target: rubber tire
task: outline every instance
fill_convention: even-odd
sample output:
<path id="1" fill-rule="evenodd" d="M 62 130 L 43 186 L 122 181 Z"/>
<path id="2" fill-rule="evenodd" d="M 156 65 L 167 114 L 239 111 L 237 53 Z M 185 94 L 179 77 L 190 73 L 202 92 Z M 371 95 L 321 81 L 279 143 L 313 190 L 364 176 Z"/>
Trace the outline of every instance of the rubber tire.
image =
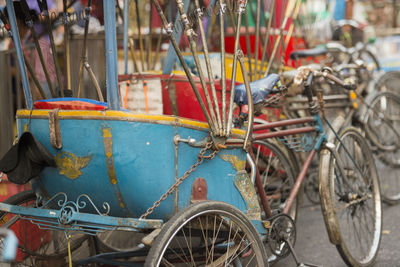
<path id="1" fill-rule="evenodd" d="M 369 57 L 371 58 L 374 63 L 376 67 L 376 70 L 374 71 L 380 71 L 381 69 L 381 64 L 380 64 L 378 59 L 377 58 L 374 53 L 367 49 L 365 49 L 360 53 L 359 57 L 360 59 L 366 62 L 365 58 L 362 57 L 363 54 L 365 54 Z"/>
<path id="2" fill-rule="evenodd" d="M 373 253 L 373 256 L 366 262 L 358 262 L 350 253 L 346 245 L 343 241 L 344 238 L 341 233 L 339 224 L 335 209 L 334 202 L 334 167 L 335 164 L 334 159 L 328 149 L 322 149 L 320 156 L 319 187 L 322 212 L 330 240 L 336 247 L 342 258 L 348 266 L 356 266 L 363 267 L 372 266 L 376 259 L 381 241 L 382 219 L 382 209 L 378 175 L 374 162 L 372 152 L 369 148 L 368 144 L 358 130 L 353 127 L 347 127 L 340 132 L 339 135 L 341 137 L 346 134 L 354 134 L 363 147 L 367 149 L 363 152 L 364 156 L 369 158 L 371 160 L 374 170 L 371 171 L 373 175 L 372 180 L 374 184 L 376 199 L 375 207 L 376 211 L 375 215 L 376 227 L 375 234 L 377 239 L 376 249 Z M 336 150 L 338 147 L 338 140 L 336 143 Z"/>
<path id="3" fill-rule="evenodd" d="M 400 71 L 391 71 L 382 75 L 375 84 L 374 91 L 382 92 L 386 92 L 388 91 L 400 94 Z M 391 86 L 388 89 L 389 83 L 388 85 L 389 82 Z"/>
<path id="4" fill-rule="evenodd" d="M 368 113 L 367 111 L 364 119 L 365 123 L 365 127 L 364 127 L 366 134 L 368 138 L 372 143 L 374 145 L 383 152 L 388 151 L 386 147 L 380 143 L 380 142 L 376 136 L 375 131 L 372 129 L 370 124 L 368 123 L 370 116 L 369 112 L 372 110 L 368 109 Z M 384 97 L 395 99 L 396 99 L 394 103 L 399 103 L 397 111 L 398 110 L 400 110 L 400 96 L 391 92 L 383 92 L 385 93 L 380 93 L 375 96 L 370 102 L 369 100 L 369 105 L 373 107 L 377 102 L 379 98 Z M 398 138 L 398 142 L 400 142 L 400 135 Z"/>
<path id="5" fill-rule="evenodd" d="M 396 159 L 399 152 L 399 148 L 394 151 L 388 151 L 380 150 L 376 151 L 377 160 L 388 167 L 393 171 L 398 173 L 398 171 L 400 168 L 400 160 L 395 162 L 389 158 Z M 392 205 L 400 203 L 400 190 L 394 197 L 393 194 L 390 196 L 386 195 L 384 189 L 385 185 L 383 183 L 381 187 L 381 191 L 383 201 L 387 204 Z M 380 93 L 374 97 L 370 103 L 374 103 L 380 96 L 385 95 L 390 98 L 397 98 L 396 102 L 399 103 L 398 107 L 400 112 L 400 96 L 391 92 L 383 92 L 385 93 Z M 372 139 L 373 134 L 371 134 L 371 130 L 367 121 L 369 117 L 365 117 L 365 130 L 367 135 L 369 139 Z M 393 156 L 388 158 L 387 156 L 391 154 L 391 153 L 395 153 L 391 155 Z M 386 178 L 382 177 L 381 181 Z M 400 131 L 400 127 L 398 130 Z M 371 142 L 375 143 L 374 141 Z"/>
<path id="6" fill-rule="evenodd" d="M 29 202 L 36 201 L 37 198 L 35 193 L 31 190 L 27 190 L 18 193 L 10 197 L 4 201 L 2 202 L 4 203 L 18 206 Z M 71 252 L 75 250 L 81 246 L 83 241 L 84 241 L 89 237 L 85 236 L 79 237 L 81 238 L 71 240 Z M 54 254 L 44 255 L 40 257 L 52 259 L 59 258 L 67 256 L 68 252 L 68 250 L 66 246 L 64 251 L 63 249 L 60 253 Z M 0 212 L 0 221 L 2 221 L 4 217 L 9 213 L 1 211 Z M 43 231 L 47 231 L 45 230 L 40 230 Z"/>
<path id="7" fill-rule="evenodd" d="M 176 214 L 165 224 L 157 237 L 154 241 L 145 262 L 145 267 L 156 267 L 163 256 L 165 247 L 168 245 L 169 241 L 181 228 L 185 224 L 197 215 L 213 211 L 214 212 L 222 214 L 228 214 L 236 219 L 239 225 L 247 230 L 248 234 L 252 235 L 255 241 L 255 246 L 258 247 L 261 257 L 264 262 L 264 266 L 268 267 L 267 256 L 263 244 L 255 228 L 249 219 L 239 210 L 233 206 L 223 202 L 211 201 L 202 201 L 191 205 Z"/>

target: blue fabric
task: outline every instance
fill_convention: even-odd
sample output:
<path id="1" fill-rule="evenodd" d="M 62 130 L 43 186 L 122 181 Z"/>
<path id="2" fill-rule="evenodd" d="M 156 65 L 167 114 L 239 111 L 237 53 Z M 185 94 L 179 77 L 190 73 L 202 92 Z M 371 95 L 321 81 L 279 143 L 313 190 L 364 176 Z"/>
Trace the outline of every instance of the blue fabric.
<path id="1" fill-rule="evenodd" d="M 275 74 L 271 74 L 264 78 L 250 83 L 250 87 L 252 94 L 253 104 L 257 104 L 263 102 L 273 88 L 280 79 L 279 75 Z M 244 84 L 240 84 L 235 87 L 235 96 L 234 101 L 239 105 L 248 104 L 247 98 L 246 89 Z"/>

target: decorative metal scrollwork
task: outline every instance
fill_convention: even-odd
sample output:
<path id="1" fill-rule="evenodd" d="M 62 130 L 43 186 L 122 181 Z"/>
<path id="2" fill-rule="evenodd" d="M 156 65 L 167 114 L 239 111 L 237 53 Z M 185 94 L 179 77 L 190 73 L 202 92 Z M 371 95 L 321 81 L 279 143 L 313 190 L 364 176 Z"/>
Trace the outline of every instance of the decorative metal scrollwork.
<path id="1" fill-rule="evenodd" d="M 78 211 L 76 211 L 73 205 L 69 205 L 71 206 L 66 206 L 61 209 L 60 215 L 58 219 L 59 223 L 65 225 L 69 224 L 72 222 L 73 214 Z M 71 204 L 73 204 L 72 202 Z"/>
<path id="2" fill-rule="evenodd" d="M 82 210 L 89 207 L 95 210 L 98 215 L 107 216 L 110 211 L 110 207 L 109 203 L 103 202 L 102 208 L 103 212 L 99 210 L 89 196 L 86 194 L 79 195 L 75 201 L 68 201 L 67 195 L 63 192 L 59 192 L 42 205 L 40 205 L 42 199 L 40 196 L 37 200 L 37 206 L 41 208 L 51 207 L 51 204 L 54 203 L 60 208 L 60 214 L 58 220 L 59 223 L 65 225 L 73 223 L 73 217 L 75 213 L 79 213 Z"/>

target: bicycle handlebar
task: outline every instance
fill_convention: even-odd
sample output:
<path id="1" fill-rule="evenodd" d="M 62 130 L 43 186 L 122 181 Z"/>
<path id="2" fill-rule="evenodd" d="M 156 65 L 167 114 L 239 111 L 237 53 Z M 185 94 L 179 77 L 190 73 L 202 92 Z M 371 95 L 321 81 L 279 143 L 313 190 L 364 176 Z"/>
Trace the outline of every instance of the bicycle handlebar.
<path id="1" fill-rule="evenodd" d="M 357 87 L 357 85 L 355 84 L 346 83 L 342 80 L 335 76 L 329 73 L 329 71 L 325 71 L 327 70 L 321 72 L 319 71 L 313 71 L 313 75 L 316 76 L 321 76 L 332 81 L 333 82 L 347 90 L 355 90 Z"/>

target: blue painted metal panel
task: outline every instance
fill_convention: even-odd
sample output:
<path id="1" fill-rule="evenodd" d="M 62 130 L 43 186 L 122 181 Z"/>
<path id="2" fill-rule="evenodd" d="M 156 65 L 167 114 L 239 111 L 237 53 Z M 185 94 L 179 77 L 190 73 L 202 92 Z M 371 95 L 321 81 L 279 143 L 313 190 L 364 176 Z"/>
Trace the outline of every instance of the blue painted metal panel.
<path id="1" fill-rule="evenodd" d="M 96 224 L 100 229 L 105 226 L 104 230 L 109 229 L 115 227 L 127 227 L 125 228 L 133 227 L 130 229 L 134 230 L 134 228 L 139 229 L 153 229 L 162 227 L 163 221 L 161 220 L 150 220 L 144 219 L 140 220 L 132 218 L 122 218 L 83 213 L 73 212 L 69 214 L 71 222 L 79 222 L 81 226 L 85 226 L 81 223 Z M 0 202 L 0 210 L 25 216 L 33 216 L 38 219 L 37 223 L 43 222 L 47 221 L 44 219 L 49 219 L 53 221 L 57 221 L 61 216 L 61 210 L 44 209 L 19 206 L 12 205 Z M 62 229 L 61 225 L 54 224 L 54 228 Z M 90 227 L 96 228 L 95 224 Z"/>
<path id="2" fill-rule="evenodd" d="M 120 100 L 118 86 L 117 54 L 116 33 L 115 1 L 104 1 L 104 16 L 105 36 L 106 58 L 106 72 L 107 100 L 109 104 L 109 108 L 113 110 L 120 110 Z"/>
<path id="3" fill-rule="evenodd" d="M 61 150 L 57 150 L 51 147 L 49 133 L 48 120 L 33 117 L 32 119 L 18 119 L 18 129 L 25 129 L 24 124 L 30 124 L 29 129 L 42 144 L 54 155 L 63 155 L 68 158 L 67 166 L 83 166 L 73 173 L 74 177 L 67 177 L 67 171 L 62 168 L 45 168 L 40 177 L 35 183 L 40 183 L 41 187 L 36 185 L 35 188 L 44 188 L 48 195 L 52 196 L 59 192 L 65 192 L 70 200 L 75 200 L 82 194 L 87 194 L 92 200 L 96 207 L 101 207 L 105 201 L 111 206 L 110 216 L 137 218 L 158 199 L 175 181 L 175 147 L 173 141 L 174 136 L 178 133 L 182 138 L 192 137 L 199 141 L 208 136 L 208 130 L 197 130 L 170 125 L 157 124 L 149 122 L 137 122 L 107 119 L 101 120 L 85 120 L 60 117 L 60 124 L 63 146 Z M 239 148 L 221 151 L 213 160 L 206 160 L 179 187 L 178 203 L 175 202 L 175 194 L 170 195 L 149 217 L 164 220 L 173 216 L 177 209 L 182 209 L 190 204 L 191 189 L 193 181 L 198 177 L 204 178 L 208 185 L 208 199 L 222 201 L 232 204 L 244 212 L 247 208 L 246 203 L 235 186 L 234 179 L 237 172 L 232 163 L 221 158 L 220 154 L 226 154 L 234 156 L 243 162 L 246 158 L 246 152 Z M 178 171 L 179 177 L 196 162 L 200 150 L 181 142 L 178 149 Z M 105 143 L 103 129 L 109 129 L 112 136 L 112 155 L 114 162 L 116 184 L 113 184 L 106 165 Z M 123 200 L 124 206 L 121 206 L 121 202 L 116 193 L 116 185 Z M 80 160 L 90 158 L 87 166 L 81 165 Z M 88 212 L 95 211 L 88 208 Z"/>

